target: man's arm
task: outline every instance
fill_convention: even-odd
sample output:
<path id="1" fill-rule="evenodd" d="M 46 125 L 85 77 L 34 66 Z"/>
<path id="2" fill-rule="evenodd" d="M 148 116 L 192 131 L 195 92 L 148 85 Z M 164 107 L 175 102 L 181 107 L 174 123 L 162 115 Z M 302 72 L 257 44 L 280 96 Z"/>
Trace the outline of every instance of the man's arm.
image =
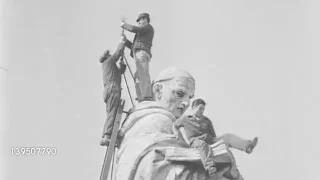
<path id="1" fill-rule="evenodd" d="M 142 27 L 138 26 L 131 25 L 129 24 L 124 22 L 121 27 L 127 30 L 128 31 L 135 33 L 144 33 L 151 32 L 153 31 L 153 27 L 152 29 L 151 25 L 148 24 L 144 26 L 140 26 Z"/>
<path id="2" fill-rule="evenodd" d="M 211 120 L 208 119 L 209 123 L 209 127 L 210 135 L 212 135 L 215 139 L 216 135 L 215 130 L 214 131 L 213 125 L 211 121 Z"/>
<path id="3" fill-rule="evenodd" d="M 120 69 L 119 69 L 121 74 L 123 74 L 125 72 L 126 68 L 126 66 L 122 60 L 120 63 Z"/>
<path id="4" fill-rule="evenodd" d="M 118 46 L 115 52 L 112 56 L 108 58 L 108 61 L 111 61 L 112 63 L 116 63 L 118 59 L 119 59 L 121 55 L 123 55 L 125 45 L 125 41 L 121 41 L 118 45 Z"/>
<path id="5" fill-rule="evenodd" d="M 206 119 L 209 121 L 209 132 L 210 134 L 213 138 L 213 142 L 215 142 L 219 139 L 216 135 L 215 131 L 213 127 L 212 121 L 210 119 Z"/>
<path id="6" fill-rule="evenodd" d="M 127 48 L 132 49 L 132 47 L 133 43 L 131 41 L 127 40 L 126 39 L 125 45 Z"/>

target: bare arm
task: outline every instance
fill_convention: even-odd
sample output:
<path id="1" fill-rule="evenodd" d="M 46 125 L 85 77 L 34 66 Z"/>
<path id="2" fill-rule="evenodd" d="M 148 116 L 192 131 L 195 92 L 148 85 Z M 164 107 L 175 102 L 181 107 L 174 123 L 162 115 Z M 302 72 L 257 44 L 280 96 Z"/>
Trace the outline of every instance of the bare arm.
<path id="1" fill-rule="evenodd" d="M 212 120 L 207 119 L 209 120 L 209 127 L 210 135 L 214 137 L 215 138 L 216 138 L 216 134 L 214 128 L 213 129 L 213 125 L 211 121 Z"/>
<path id="2" fill-rule="evenodd" d="M 120 57 L 121 56 L 122 56 L 124 51 L 125 43 L 126 42 L 122 41 L 118 44 L 118 46 L 115 52 L 115 53 L 108 59 L 114 63 L 118 62 L 117 61 Z"/>
<path id="3" fill-rule="evenodd" d="M 219 137 L 217 137 L 214 129 L 211 121 L 210 122 L 210 132 L 213 138 L 213 142 L 215 142 L 219 140 Z"/>

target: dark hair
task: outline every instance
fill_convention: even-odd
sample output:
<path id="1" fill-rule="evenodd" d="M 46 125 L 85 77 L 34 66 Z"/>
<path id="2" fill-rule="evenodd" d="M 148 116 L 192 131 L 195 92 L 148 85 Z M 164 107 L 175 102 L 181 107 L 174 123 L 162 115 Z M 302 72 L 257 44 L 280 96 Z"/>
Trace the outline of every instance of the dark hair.
<path id="1" fill-rule="evenodd" d="M 193 101 L 192 106 L 193 107 L 195 107 L 202 104 L 203 105 L 204 105 L 205 107 L 206 103 L 203 99 L 197 99 Z"/>

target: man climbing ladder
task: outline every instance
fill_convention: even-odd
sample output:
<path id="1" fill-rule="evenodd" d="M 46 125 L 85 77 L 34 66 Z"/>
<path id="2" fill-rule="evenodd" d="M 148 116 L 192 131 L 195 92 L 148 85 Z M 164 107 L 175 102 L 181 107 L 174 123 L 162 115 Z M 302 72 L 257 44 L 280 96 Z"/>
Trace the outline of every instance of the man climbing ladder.
<path id="1" fill-rule="evenodd" d="M 104 90 L 103 94 L 104 98 L 104 102 L 106 103 L 106 109 L 107 117 L 104 126 L 102 135 L 102 139 L 100 145 L 104 146 L 108 146 L 110 142 L 111 135 L 115 117 L 116 116 L 117 108 L 120 102 L 121 94 L 121 75 L 126 71 L 126 66 L 122 60 L 122 58 L 125 46 L 126 38 L 122 35 L 117 48 L 114 54 L 112 55 L 109 54 L 109 50 L 106 51 L 103 57 L 100 58 L 100 63 L 102 63 L 103 80 Z M 117 63 L 120 59 L 119 67 L 118 68 Z"/>
<path id="2" fill-rule="evenodd" d="M 118 132 L 122 115 L 123 111 L 124 103 L 126 103 L 122 100 L 118 105 L 116 108 L 117 112 L 114 121 L 115 121 L 114 124 L 111 138 L 110 143 L 106 152 L 106 153 L 102 169 L 100 177 L 100 180 L 107 180 L 109 172 L 110 170 L 111 172 L 111 176 L 110 174 L 111 179 L 113 179 L 112 170 L 113 172 L 114 160 L 115 148 L 117 145 Z"/>

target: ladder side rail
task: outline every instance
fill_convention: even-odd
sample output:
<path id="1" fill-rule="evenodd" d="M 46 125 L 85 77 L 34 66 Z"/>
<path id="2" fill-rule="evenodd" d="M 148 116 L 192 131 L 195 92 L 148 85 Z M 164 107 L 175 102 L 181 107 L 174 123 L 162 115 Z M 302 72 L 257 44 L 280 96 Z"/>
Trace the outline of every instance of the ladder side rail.
<path id="1" fill-rule="evenodd" d="M 115 149 L 115 148 L 117 137 L 118 132 L 122 115 L 122 113 L 125 101 L 123 100 L 121 100 L 121 102 L 118 107 L 117 109 L 117 113 L 113 128 L 112 134 L 111 136 L 111 140 L 107 149 L 105 158 L 101 174 L 100 179 L 101 180 L 107 180 L 110 168 L 110 164 L 112 167 L 112 159 Z"/>

